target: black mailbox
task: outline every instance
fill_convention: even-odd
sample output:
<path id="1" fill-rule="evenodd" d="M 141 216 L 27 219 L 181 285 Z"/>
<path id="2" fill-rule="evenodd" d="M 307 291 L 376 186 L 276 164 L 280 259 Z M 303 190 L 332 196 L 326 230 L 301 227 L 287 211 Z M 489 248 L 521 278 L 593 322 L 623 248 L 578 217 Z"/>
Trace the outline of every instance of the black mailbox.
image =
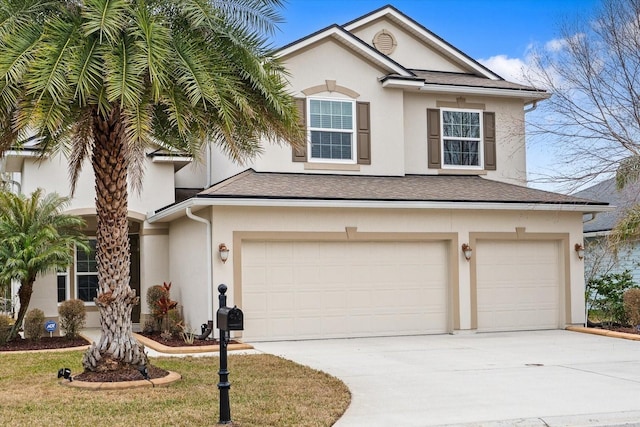
<path id="1" fill-rule="evenodd" d="M 240 309 L 235 306 L 233 308 L 224 306 L 219 308 L 217 312 L 217 323 L 218 329 L 223 330 L 230 331 L 243 330 L 243 313 Z"/>

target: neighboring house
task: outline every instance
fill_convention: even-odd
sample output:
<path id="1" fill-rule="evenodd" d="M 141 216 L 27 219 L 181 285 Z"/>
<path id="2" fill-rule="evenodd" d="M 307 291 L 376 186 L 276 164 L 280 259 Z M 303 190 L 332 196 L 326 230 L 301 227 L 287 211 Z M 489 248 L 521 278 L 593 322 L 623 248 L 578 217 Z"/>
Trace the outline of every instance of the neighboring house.
<path id="1" fill-rule="evenodd" d="M 604 201 L 615 207 L 612 211 L 599 213 L 595 216 L 586 216 L 584 224 L 585 256 L 585 273 L 587 280 L 592 277 L 597 277 L 609 273 L 621 273 L 627 269 L 632 273 L 635 283 L 640 284 L 640 247 L 637 242 L 631 242 L 618 250 L 614 256 L 613 250 L 607 245 L 607 237 L 620 219 L 624 217 L 627 210 L 640 202 L 640 194 L 637 186 L 631 185 L 621 190 L 616 189 L 616 178 L 611 178 L 590 187 L 582 191 L 575 193 L 575 197 Z"/>
<path id="2" fill-rule="evenodd" d="M 206 167 L 183 166 L 188 159 L 157 155 L 149 156 L 143 193 L 130 201 L 134 283 L 143 295 L 142 314 L 149 312 L 144 299 L 148 286 L 172 281 L 172 298 L 180 302 L 187 323 L 196 326 L 215 316 L 218 283 L 227 284 L 229 301 L 244 310 L 244 340 L 255 341 L 560 328 L 584 322 L 584 268 L 573 247 L 582 241 L 582 215 L 607 210 L 605 203 L 526 188 L 524 114 L 549 93 L 506 81 L 390 5 L 342 25 L 332 25 L 284 47 L 278 52 L 290 73 L 290 86 L 309 134 L 308 146 L 298 149 L 269 144 L 254 162 L 241 168 L 227 159 L 217 148 L 211 149 Z M 58 300 L 80 296 L 90 306 L 95 287 L 91 258 L 79 257 L 71 270 L 56 277 L 39 279 L 32 303 L 54 317 Z M 25 194 L 40 186 L 66 194 L 68 186 L 65 161 L 56 158 L 38 165 L 28 152 L 10 154 L 8 160 L 19 174 Z M 93 218 L 92 178 L 86 176 L 78 190 L 71 211 Z M 222 244 L 231 251 L 225 263 L 218 255 Z M 462 246 L 471 248 L 467 261 Z"/>

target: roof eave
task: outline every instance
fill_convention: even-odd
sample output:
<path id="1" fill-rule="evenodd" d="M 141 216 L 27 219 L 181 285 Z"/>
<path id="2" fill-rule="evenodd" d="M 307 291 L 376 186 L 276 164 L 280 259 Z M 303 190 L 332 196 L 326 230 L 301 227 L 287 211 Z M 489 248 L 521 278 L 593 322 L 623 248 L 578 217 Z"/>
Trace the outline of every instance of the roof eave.
<path id="1" fill-rule="evenodd" d="M 569 204 L 563 203 L 499 202 L 440 201 L 409 201 L 365 200 L 308 199 L 300 199 L 249 197 L 218 197 L 197 196 L 177 204 L 147 214 L 148 223 L 156 223 L 169 222 L 184 215 L 187 207 L 226 206 L 255 207 L 328 208 L 333 208 L 414 209 L 463 210 L 491 210 L 514 211 L 520 210 L 533 211 L 558 211 L 587 213 L 598 212 L 607 212 L 614 209 L 605 205 Z"/>
<path id="2" fill-rule="evenodd" d="M 419 89 L 422 91 L 434 93 L 474 94 L 472 95 L 491 96 L 514 97 L 529 99 L 542 100 L 550 98 L 551 94 L 545 91 L 497 88 L 467 86 L 449 85 L 445 85 L 425 84 Z"/>

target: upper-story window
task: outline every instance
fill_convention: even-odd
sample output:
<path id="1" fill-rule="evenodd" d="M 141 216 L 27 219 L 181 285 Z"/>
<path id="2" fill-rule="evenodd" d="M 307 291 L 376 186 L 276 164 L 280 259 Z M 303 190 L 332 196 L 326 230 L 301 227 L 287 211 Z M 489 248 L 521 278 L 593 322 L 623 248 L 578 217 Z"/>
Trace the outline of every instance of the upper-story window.
<path id="1" fill-rule="evenodd" d="M 443 167 L 453 166 L 457 168 L 462 167 L 468 167 L 477 168 L 482 167 L 482 119 L 480 111 L 462 110 L 452 110 L 442 109 L 442 141 Z"/>
<path id="2" fill-rule="evenodd" d="M 371 165 L 371 157 L 370 103 L 348 98 L 344 99 L 311 97 L 295 99 L 302 125 L 306 128 L 308 139 L 306 146 L 297 146 L 292 148 L 292 161 L 301 162 L 349 165 Z"/>
<path id="3" fill-rule="evenodd" d="M 308 123 L 310 150 L 309 161 L 355 162 L 355 155 L 354 139 L 355 111 L 355 102 L 350 100 L 315 99 L 311 98 L 308 101 L 309 118 Z"/>
<path id="4" fill-rule="evenodd" d="M 432 169 L 467 170 L 497 170 L 496 143 L 496 118 L 494 112 L 470 109 L 458 109 L 450 108 L 436 109 L 428 108 L 427 113 L 427 136 L 428 168 Z"/>

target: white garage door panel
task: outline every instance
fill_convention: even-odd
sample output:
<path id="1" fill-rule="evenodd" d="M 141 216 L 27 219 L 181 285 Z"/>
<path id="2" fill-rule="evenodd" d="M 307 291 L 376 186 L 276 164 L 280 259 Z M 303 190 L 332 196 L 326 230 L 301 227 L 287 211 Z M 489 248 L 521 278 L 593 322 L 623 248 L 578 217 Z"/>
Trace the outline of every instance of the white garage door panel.
<path id="1" fill-rule="evenodd" d="M 478 329 L 484 331 L 528 330 L 537 329 L 554 329 L 559 327 L 561 282 L 559 243 L 551 241 L 491 241 L 477 243 L 477 283 Z"/>
<path id="2" fill-rule="evenodd" d="M 245 328 L 243 335 L 246 340 L 277 340 L 435 333 L 447 332 L 447 294 L 448 280 L 445 242 L 417 242 L 397 243 L 375 242 L 244 242 L 242 249 L 242 285 Z"/>

